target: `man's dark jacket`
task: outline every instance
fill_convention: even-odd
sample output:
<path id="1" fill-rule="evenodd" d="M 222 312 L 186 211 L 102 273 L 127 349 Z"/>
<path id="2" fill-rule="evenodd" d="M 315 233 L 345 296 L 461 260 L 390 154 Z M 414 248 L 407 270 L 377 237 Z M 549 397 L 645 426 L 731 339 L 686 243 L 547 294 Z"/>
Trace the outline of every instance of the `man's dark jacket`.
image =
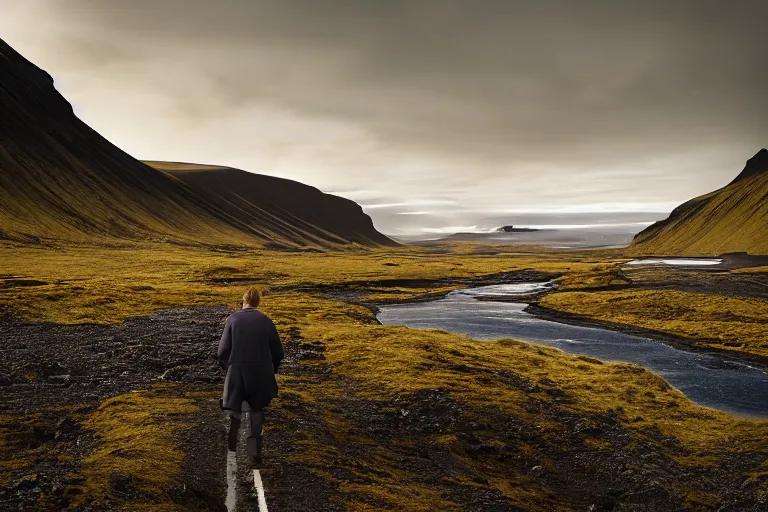
<path id="1" fill-rule="evenodd" d="M 241 401 L 247 401 L 252 410 L 260 410 L 276 397 L 278 391 L 275 375 L 280 362 L 284 356 L 282 345 L 275 325 L 264 313 L 252 308 L 246 308 L 233 314 L 227 318 L 218 350 L 218 359 L 221 365 L 227 369 L 222 402 L 222 408 L 241 413 Z"/>

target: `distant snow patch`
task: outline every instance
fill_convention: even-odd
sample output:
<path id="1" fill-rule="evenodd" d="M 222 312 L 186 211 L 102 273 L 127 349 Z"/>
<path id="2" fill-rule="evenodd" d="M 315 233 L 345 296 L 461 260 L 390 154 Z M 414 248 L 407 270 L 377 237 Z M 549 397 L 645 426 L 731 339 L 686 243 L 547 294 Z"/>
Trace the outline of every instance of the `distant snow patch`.
<path id="1" fill-rule="evenodd" d="M 637 259 L 626 263 L 626 265 L 660 265 L 683 266 L 709 266 L 721 264 L 723 260 L 718 258 L 676 258 L 672 259 Z"/>

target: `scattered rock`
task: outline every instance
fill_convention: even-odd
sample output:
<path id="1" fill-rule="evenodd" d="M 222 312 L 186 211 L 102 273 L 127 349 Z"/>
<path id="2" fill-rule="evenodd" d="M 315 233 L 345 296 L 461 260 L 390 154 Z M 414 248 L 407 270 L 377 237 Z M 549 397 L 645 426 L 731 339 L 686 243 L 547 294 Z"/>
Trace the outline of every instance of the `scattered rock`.
<path id="1" fill-rule="evenodd" d="M 31 474 L 25 475 L 20 478 L 13 483 L 12 486 L 15 490 L 31 489 L 36 486 L 38 480 L 38 476 L 35 472 Z"/>
<path id="2" fill-rule="evenodd" d="M 46 378 L 54 376 L 59 376 L 68 374 L 68 371 L 60 362 L 56 361 L 51 363 L 44 363 L 41 367 L 41 375 Z"/>
<path id="3" fill-rule="evenodd" d="M 48 383 L 61 386 L 66 387 L 71 384 L 71 374 L 65 374 L 63 375 L 52 375 L 46 379 Z"/>
<path id="4" fill-rule="evenodd" d="M 131 476 L 123 474 L 117 474 L 113 473 L 110 477 L 110 483 L 112 490 L 123 495 L 132 495 L 135 491 L 135 487 Z"/>
<path id="5" fill-rule="evenodd" d="M 160 377 L 161 380 L 176 381 L 189 381 L 194 380 L 195 375 L 190 366 L 186 365 L 178 365 L 180 366 L 175 366 L 166 370 Z"/>
<path id="6" fill-rule="evenodd" d="M 79 429 L 79 425 L 76 421 L 69 417 L 65 417 L 58 421 L 55 432 L 54 437 L 57 441 L 74 433 Z"/>

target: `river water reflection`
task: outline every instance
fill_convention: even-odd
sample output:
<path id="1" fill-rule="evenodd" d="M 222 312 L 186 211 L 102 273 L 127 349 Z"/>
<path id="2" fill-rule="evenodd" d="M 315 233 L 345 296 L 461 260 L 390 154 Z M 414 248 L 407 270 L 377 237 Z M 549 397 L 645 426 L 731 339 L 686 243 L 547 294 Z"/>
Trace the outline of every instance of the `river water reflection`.
<path id="1" fill-rule="evenodd" d="M 477 296 L 514 300 L 514 295 L 524 295 L 551 286 L 546 283 L 520 283 L 461 290 L 450 293 L 446 298 L 428 302 L 382 306 L 377 317 L 383 324 L 400 325 L 421 329 L 440 329 L 482 340 L 509 338 L 556 347 L 568 353 L 589 356 L 608 361 L 622 361 L 642 366 L 661 376 L 696 403 L 736 414 L 768 418 L 768 375 L 763 370 L 748 363 L 712 355 L 680 350 L 655 340 L 604 329 L 570 325 L 541 319 L 523 311 L 527 304 L 489 300 L 477 300 Z"/>

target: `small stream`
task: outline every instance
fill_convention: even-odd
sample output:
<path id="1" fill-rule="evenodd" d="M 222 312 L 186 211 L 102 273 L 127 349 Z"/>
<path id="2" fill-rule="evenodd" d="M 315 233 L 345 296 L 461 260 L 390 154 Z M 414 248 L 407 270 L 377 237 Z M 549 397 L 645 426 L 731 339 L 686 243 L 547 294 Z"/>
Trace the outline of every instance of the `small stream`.
<path id="1" fill-rule="evenodd" d="M 695 402 L 701 405 L 740 415 L 756 417 L 768 417 L 768 375 L 761 369 L 743 361 L 707 354 L 677 349 L 659 341 L 605 329 L 571 325 L 542 319 L 525 312 L 526 303 L 514 302 L 515 295 L 520 297 L 552 287 L 551 283 L 520 283 L 465 289 L 452 292 L 443 299 L 427 302 L 382 306 L 377 317 L 382 324 L 401 325 L 421 329 L 440 329 L 468 336 L 482 341 L 508 338 L 555 347 L 571 354 L 591 356 L 602 360 L 627 362 L 642 366 L 661 376 Z M 504 302 L 494 300 L 503 298 Z"/>

